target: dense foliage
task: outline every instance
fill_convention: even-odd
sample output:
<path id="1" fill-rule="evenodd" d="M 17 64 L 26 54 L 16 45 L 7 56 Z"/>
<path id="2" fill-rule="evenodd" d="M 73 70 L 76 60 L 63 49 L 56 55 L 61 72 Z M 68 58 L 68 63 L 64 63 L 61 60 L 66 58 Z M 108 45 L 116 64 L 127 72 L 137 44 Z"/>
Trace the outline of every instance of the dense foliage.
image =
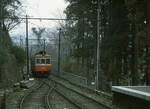
<path id="1" fill-rule="evenodd" d="M 11 54 L 13 54 L 15 56 L 16 60 L 18 66 L 23 66 L 25 63 L 25 59 L 26 55 L 25 57 L 25 51 L 20 47 L 16 46 L 12 46 L 10 50 L 11 50 Z"/>
<path id="2" fill-rule="evenodd" d="M 111 86 L 109 85 L 150 85 L 150 47 L 149 43 L 150 39 L 149 35 L 150 23 L 149 25 L 150 12 L 149 14 L 150 6 L 150 0 L 99 0 L 100 8 L 100 37 L 100 67 L 101 69 L 99 73 L 100 75 L 99 79 L 100 83 L 100 88 L 105 90 Z M 98 21 L 97 18 L 97 14 L 98 0 L 66 0 L 69 4 L 65 11 L 66 15 L 68 19 L 77 19 L 73 20 L 66 21 L 66 24 L 62 27 L 64 32 L 64 36 L 68 37 L 68 38 L 72 43 L 71 47 L 69 47 L 70 51 L 70 56 L 72 56 L 76 59 L 77 65 L 81 65 L 86 66 L 87 70 L 85 71 L 87 74 L 87 78 L 92 76 L 96 67 L 96 55 L 97 33 L 97 25 Z"/>
<path id="3" fill-rule="evenodd" d="M 25 53 L 23 49 L 19 47 L 13 45 L 12 41 L 9 34 L 9 31 L 15 27 L 15 26 L 21 22 L 19 21 L 21 20 L 17 19 L 17 15 L 16 11 L 19 7 L 22 4 L 17 0 L 0 0 L 0 87 L 8 87 L 13 84 L 13 83 L 18 81 L 22 79 L 22 72 L 21 72 L 25 62 Z"/>

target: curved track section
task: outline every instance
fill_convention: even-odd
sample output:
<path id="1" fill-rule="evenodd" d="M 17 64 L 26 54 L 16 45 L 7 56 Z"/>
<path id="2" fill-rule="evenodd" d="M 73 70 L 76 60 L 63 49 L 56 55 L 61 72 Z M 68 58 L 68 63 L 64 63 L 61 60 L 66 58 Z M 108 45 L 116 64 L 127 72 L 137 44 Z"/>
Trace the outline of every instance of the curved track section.
<path id="1" fill-rule="evenodd" d="M 63 109 L 68 109 L 69 106 L 69 109 L 82 109 L 82 108 L 78 106 L 75 102 L 71 102 L 73 101 L 71 100 L 67 97 L 58 91 L 57 92 L 56 87 L 57 87 L 54 81 L 49 82 L 51 83 L 50 85 L 48 82 L 44 82 L 50 87 L 51 90 L 50 90 L 48 95 L 45 97 L 45 101 L 49 101 L 47 102 L 51 103 L 50 108 L 46 108 L 49 109 L 60 109 L 65 108 Z M 47 99 L 50 98 L 51 98 L 51 102 Z"/>
<path id="2" fill-rule="evenodd" d="M 49 97 L 53 90 L 55 86 L 53 86 L 55 85 L 51 86 L 49 81 L 48 83 L 46 79 L 45 81 L 42 82 L 45 83 L 49 88 L 48 92 L 45 96 L 45 105 L 46 109 L 52 109 L 51 105 L 50 104 Z"/>
<path id="3" fill-rule="evenodd" d="M 43 84 L 41 83 L 40 85 L 33 89 L 28 91 L 22 98 L 20 104 L 19 105 L 19 109 L 23 109 L 23 103 L 24 103 L 26 98 L 30 95 L 36 91 L 41 87 L 42 87 Z"/>
<path id="4" fill-rule="evenodd" d="M 39 85 L 35 88 L 31 90 L 30 90 L 25 94 L 21 100 L 20 104 L 19 105 L 19 109 L 33 109 L 31 108 L 36 109 L 34 108 L 39 109 L 52 109 L 49 103 L 49 96 L 52 90 L 52 88 L 47 87 L 46 82 L 43 82 L 43 80 L 38 81 L 40 82 L 40 85 Z"/>
<path id="5" fill-rule="evenodd" d="M 83 107 L 78 104 L 73 100 L 69 97 L 64 94 L 64 93 L 59 91 L 57 88 L 59 85 L 57 84 L 53 81 L 45 79 L 43 79 L 39 80 L 40 85 L 39 83 L 38 87 L 37 87 L 33 89 L 28 91 L 22 98 L 19 105 L 19 109 L 84 109 Z"/>

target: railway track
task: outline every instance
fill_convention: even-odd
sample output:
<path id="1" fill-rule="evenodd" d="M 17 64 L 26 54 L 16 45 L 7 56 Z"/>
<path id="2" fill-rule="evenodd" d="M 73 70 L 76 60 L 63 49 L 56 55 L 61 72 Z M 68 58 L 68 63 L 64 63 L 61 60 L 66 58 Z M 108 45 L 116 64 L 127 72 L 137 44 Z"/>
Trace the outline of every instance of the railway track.
<path id="1" fill-rule="evenodd" d="M 77 104 L 71 101 L 73 100 L 71 100 L 67 97 L 58 91 L 57 91 L 55 86 L 55 82 L 50 81 L 48 80 L 42 79 L 41 81 L 40 79 L 40 84 L 36 87 L 33 89 L 28 91 L 22 98 L 19 104 L 19 109 L 31 109 L 29 108 L 38 109 L 62 109 L 62 107 L 66 108 L 66 109 L 70 108 L 68 109 L 83 109 L 77 106 L 79 105 L 75 105 Z M 51 97 L 51 101 L 50 103 L 50 99 Z M 55 95 L 55 99 L 54 97 Z"/>
<path id="2" fill-rule="evenodd" d="M 27 97 L 31 95 L 35 92 L 40 88 L 41 88 L 43 84 L 41 83 L 40 85 L 33 89 L 28 91 L 22 98 L 20 104 L 19 105 L 19 109 L 24 109 L 24 103 L 26 99 L 27 101 Z"/>
<path id="3" fill-rule="evenodd" d="M 52 88 L 46 86 L 48 85 L 45 85 L 45 82 L 41 81 L 40 80 L 40 84 L 35 88 L 29 91 L 23 96 L 19 105 L 19 109 L 27 109 L 31 108 L 44 109 L 52 109 L 49 103 L 49 96 L 52 90 Z"/>
<path id="4" fill-rule="evenodd" d="M 51 92 L 52 88 L 51 91 L 50 89 L 48 93 L 45 97 L 45 103 L 46 109 L 52 109 L 52 108 L 49 101 L 49 96 Z"/>
<path id="5" fill-rule="evenodd" d="M 83 94 L 78 92 L 79 91 L 76 91 L 71 88 L 67 87 L 56 81 L 52 80 L 55 82 L 56 82 L 57 86 L 55 89 L 56 91 L 65 97 L 65 98 L 70 100 L 70 102 L 74 103 L 78 108 L 83 109 L 112 109 L 111 107 L 103 103 L 101 103 L 95 100 L 90 97 L 87 96 Z"/>
<path id="6" fill-rule="evenodd" d="M 52 109 L 51 105 L 50 104 L 49 97 L 53 90 L 55 86 L 56 85 L 53 85 L 51 86 L 49 81 L 43 81 L 43 83 L 45 83 L 49 88 L 49 89 L 46 95 L 45 96 L 45 105 L 46 109 Z"/>
<path id="7" fill-rule="evenodd" d="M 72 109 L 83 109 L 81 108 L 74 102 L 71 101 L 73 100 L 71 100 L 67 97 L 58 91 L 57 90 L 55 84 L 55 82 L 50 82 L 54 85 L 50 85 L 48 82 L 44 82 L 48 85 L 49 88 L 50 86 L 50 89 L 46 97 L 45 96 L 45 101 L 50 101 L 48 100 L 50 95 L 51 93 L 52 95 L 52 93 L 58 96 L 55 97 L 57 97 L 57 101 L 58 103 L 62 102 L 60 106 L 60 104 L 57 104 L 57 108 L 57 109 L 59 109 L 59 105 L 60 107 L 60 109 L 62 109 L 63 105 L 65 104 L 68 106 L 66 107 L 65 105 L 64 108 L 65 109 L 65 106 L 66 108 L 67 109 L 67 107 L 71 108 Z M 47 107 L 50 107 L 46 109 L 52 109 L 56 108 L 56 107 L 51 108 L 53 107 L 49 104 L 51 103 L 49 102 L 47 103 Z M 52 97 L 51 102 L 53 99 Z"/>
<path id="8" fill-rule="evenodd" d="M 31 108 L 35 109 L 69 109 L 67 108 L 72 109 L 113 109 L 103 104 L 102 104 L 93 99 L 70 88 L 56 81 L 52 80 L 46 80 L 42 79 L 44 80 L 40 80 L 40 82 L 39 86 L 29 91 L 24 96 L 21 100 L 19 107 L 19 109 L 27 109 Z"/>

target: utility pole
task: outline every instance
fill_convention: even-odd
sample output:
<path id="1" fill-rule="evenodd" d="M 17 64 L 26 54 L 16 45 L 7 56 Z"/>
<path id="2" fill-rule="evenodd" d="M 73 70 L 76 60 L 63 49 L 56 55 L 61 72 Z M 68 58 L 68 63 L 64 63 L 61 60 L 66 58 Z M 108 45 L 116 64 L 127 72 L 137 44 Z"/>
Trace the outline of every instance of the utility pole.
<path id="1" fill-rule="evenodd" d="M 3 1 L 0 1 L 0 37 L 2 33 L 2 16 L 3 18 L 2 13 L 2 3 L 1 2 Z M 0 39 L 0 46 L 2 46 L 2 36 Z"/>
<path id="2" fill-rule="evenodd" d="M 61 31 L 61 27 L 59 30 L 59 41 L 58 45 L 59 43 L 58 48 L 58 73 L 60 73 L 60 46 L 61 38 L 60 40 Z"/>
<path id="3" fill-rule="evenodd" d="M 3 12 L 4 4 L 3 0 L 2 0 L 0 4 L 0 18 L 1 16 L 0 21 L 0 28 L 3 29 L 3 28 L 4 24 L 3 26 L 4 22 L 3 17 Z"/>
<path id="4" fill-rule="evenodd" d="M 29 53 L 28 42 L 28 19 L 26 14 L 26 55 L 27 67 L 27 76 L 29 76 L 29 54 L 28 51 Z M 27 78 L 28 80 L 28 77 Z"/>
<path id="5" fill-rule="evenodd" d="M 46 52 L 46 44 L 45 46 L 46 42 L 45 41 L 47 40 L 44 39 L 44 52 Z"/>
<path id="6" fill-rule="evenodd" d="M 0 27 L 2 30 L 2 2 L 0 5 Z"/>
<path id="7" fill-rule="evenodd" d="M 100 27 L 99 29 L 100 25 L 100 0 L 98 0 L 97 6 L 98 4 L 97 11 L 97 63 L 96 76 L 96 88 L 98 91 L 99 87 L 99 67 L 100 55 L 99 51 L 100 47 L 99 43 L 100 41 L 99 42 L 100 38 Z"/>

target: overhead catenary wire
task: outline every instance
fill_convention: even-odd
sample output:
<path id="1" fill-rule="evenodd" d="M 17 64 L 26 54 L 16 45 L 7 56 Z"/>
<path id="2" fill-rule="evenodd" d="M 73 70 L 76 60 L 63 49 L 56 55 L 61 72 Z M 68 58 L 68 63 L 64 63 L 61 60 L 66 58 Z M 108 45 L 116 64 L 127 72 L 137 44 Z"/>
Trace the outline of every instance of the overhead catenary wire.
<path id="1" fill-rule="evenodd" d="M 26 17 L 13 17 L 7 16 L 0 18 L 0 20 L 7 19 L 16 19 L 25 20 L 26 24 L 26 49 L 27 53 L 26 53 L 27 67 L 27 76 L 28 74 L 27 78 L 28 80 L 29 72 L 29 52 L 28 39 L 29 41 L 28 36 L 28 20 L 41 20 L 39 21 L 44 20 L 78 20 L 76 19 L 64 19 L 60 18 L 62 19 L 58 18 L 46 18 L 34 17 L 30 17 L 26 15 Z M 59 32 L 59 53 L 58 60 L 59 58 L 58 67 L 58 73 L 60 70 L 60 30 Z"/>
<path id="2" fill-rule="evenodd" d="M 1 18 L 2 19 L 24 19 L 37 20 L 79 20 L 77 19 L 73 19 L 59 18 L 48 18 L 44 17 L 46 18 L 42 17 L 26 17 L 28 18 L 24 17 L 16 17 L 6 16 Z"/>

